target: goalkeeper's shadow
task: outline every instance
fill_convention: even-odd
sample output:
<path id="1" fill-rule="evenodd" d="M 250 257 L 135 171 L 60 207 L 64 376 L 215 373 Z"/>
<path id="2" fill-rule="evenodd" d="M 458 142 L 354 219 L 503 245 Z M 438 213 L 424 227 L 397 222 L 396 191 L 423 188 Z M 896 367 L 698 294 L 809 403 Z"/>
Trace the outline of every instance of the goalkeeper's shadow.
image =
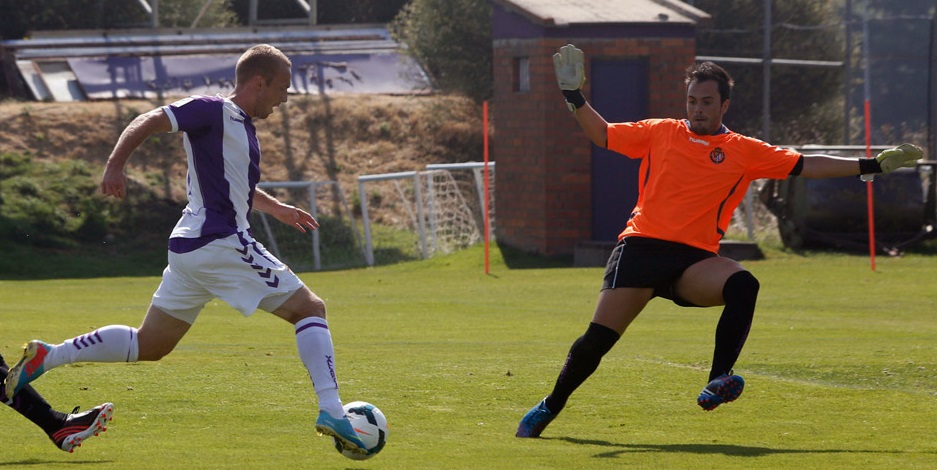
<path id="1" fill-rule="evenodd" d="M 619 443 L 593 439 L 584 439 L 568 437 L 542 438 L 542 439 L 563 441 L 578 445 L 587 445 L 611 448 L 615 449 L 599 453 L 593 457 L 602 458 L 609 458 L 630 453 L 684 453 L 708 455 L 713 454 L 742 457 L 759 457 L 784 454 L 904 454 L 929 453 L 933 455 L 937 452 L 912 452 L 897 450 L 828 449 L 789 449 L 727 444 L 659 444 Z"/>

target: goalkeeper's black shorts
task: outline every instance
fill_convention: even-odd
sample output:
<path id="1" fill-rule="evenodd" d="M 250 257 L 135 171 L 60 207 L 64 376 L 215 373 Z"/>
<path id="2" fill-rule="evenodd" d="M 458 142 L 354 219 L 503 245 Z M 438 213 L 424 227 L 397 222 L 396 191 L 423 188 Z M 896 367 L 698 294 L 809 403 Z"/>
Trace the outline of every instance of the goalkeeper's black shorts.
<path id="1" fill-rule="evenodd" d="M 700 261 L 719 256 L 714 253 L 684 244 L 649 238 L 632 236 L 622 239 L 613 250 L 608 260 L 603 281 L 602 289 L 625 287 L 653 288 L 655 297 L 666 298 L 681 306 L 696 306 L 675 296 L 674 285 L 686 269 Z"/>

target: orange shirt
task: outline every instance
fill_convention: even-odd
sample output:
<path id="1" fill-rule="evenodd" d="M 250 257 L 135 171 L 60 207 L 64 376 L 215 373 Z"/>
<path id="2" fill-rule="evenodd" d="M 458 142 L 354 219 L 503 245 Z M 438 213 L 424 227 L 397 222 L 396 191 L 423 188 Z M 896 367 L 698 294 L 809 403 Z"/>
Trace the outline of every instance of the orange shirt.
<path id="1" fill-rule="evenodd" d="M 743 199 L 751 181 L 762 178 L 782 179 L 787 177 L 800 157 L 799 153 L 767 144 L 759 140 L 729 131 L 716 135 L 699 135 L 690 131 L 685 120 L 667 119 L 649 119 L 644 121 L 608 124 L 608 149 L 634 159 L 641 159 L 637 203 L 624 231 L 619 235 L 619 239 L 633 235 L 677 242 L 718 253 L 719 242 L 725 233 L 734 211 Z"/>

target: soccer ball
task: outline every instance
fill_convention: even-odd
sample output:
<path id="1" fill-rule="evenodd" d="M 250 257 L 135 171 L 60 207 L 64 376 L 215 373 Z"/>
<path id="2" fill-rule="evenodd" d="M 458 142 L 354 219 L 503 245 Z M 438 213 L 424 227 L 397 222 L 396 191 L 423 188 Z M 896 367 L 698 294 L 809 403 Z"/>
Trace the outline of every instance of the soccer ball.
<path id="1" fill-rule="evenodd" d="M 356 460 L 363 460 L 368 459 L 379 453 L 385 447 L 388 430 L 386 416 L 376 407 L 369 403 L 361 401 L 355 401 L 344 405 L 344 411 L 356 432 L 367 448 L 368 452 L 364 454 L 357 454 L 345 451 L 340 442 L 334 438 L 335 447 L 343 456 Z"/>

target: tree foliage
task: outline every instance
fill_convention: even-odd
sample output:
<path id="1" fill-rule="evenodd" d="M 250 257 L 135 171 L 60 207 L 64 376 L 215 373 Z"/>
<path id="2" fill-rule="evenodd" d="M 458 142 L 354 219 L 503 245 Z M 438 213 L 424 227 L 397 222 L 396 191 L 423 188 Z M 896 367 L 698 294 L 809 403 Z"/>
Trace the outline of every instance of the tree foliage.
<path id="1" fill-rule="evenodd" d="M 843 135 L 844 93 L 842 86 L 843 74 L 841 68 L 774 65 L 771 70 L 770 141 L 786 143 L 840 143 Z M 843 61 L 844 39 L 842 0 L 773 0 L 771 4 L 771 58 L 828 61 Z M 697 51 L 698 55 L 756 58 L 763 58 L 765 2 L 748 0 L 697 0 L 694 5 L 712 15 L 712 22 L 700 26 L 697 36 Z M 763 69 L 761 64 L 731 64 L 723 64 L 736 81 L 731 107 L 725 118 L 727 126 L 736 131 L 752 135 L 761 135 L 763 120 Z"/>
<path id="2" fill-rule="evenodd" d="M 392 25 L 392 33 L 397 40 L 408 47 L 408 53 L 424 66 L 437 88 L 444 92 L 455 92 L 480 101 L 490 97 L 492 88 L 492 66 L 491 7 L 487 0 L 411 0 L 395 19 Z"/>

